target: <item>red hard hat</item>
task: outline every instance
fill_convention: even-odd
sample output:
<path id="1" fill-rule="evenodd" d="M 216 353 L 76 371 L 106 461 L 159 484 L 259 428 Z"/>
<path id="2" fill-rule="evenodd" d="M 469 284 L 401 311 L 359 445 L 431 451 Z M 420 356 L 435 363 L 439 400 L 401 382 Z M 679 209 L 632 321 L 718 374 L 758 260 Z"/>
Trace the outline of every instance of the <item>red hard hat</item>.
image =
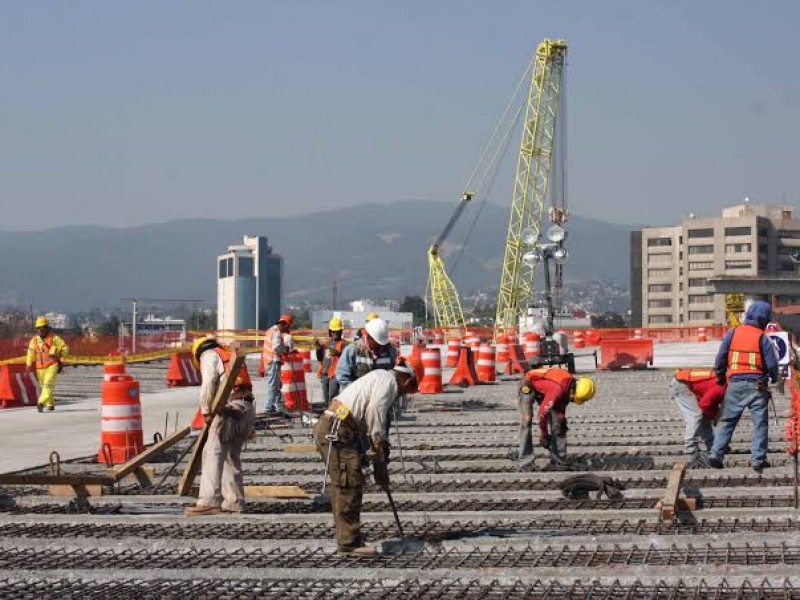
<path id="1" fill-rule="evenodd" d="M 289 314 L 284 314 L 279 317 L 278 322 L 282 322 L 291 327 L 293 324 L 293 317 Z"/>

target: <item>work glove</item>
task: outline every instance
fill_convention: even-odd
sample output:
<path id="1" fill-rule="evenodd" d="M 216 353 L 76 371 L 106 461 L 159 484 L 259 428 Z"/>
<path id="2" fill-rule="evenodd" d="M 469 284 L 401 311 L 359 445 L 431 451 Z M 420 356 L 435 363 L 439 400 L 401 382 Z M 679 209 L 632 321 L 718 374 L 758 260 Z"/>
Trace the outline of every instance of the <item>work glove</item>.
<path id="1" fill-rule="evenodd" d="M 377 462 L 373 462 L 373 475 L 375 483 L 379 486 L 386 489 L 389 485 L 389 477 L 388 466 L 386 462 L 379 461 Z"/>
<path id="2" fill-rule="evenodd" d="M 390 447 L 388 440 L 382 439 L 373 439 L 370 450 L 367 452 L 367 456 L 372 463 L 382 462 L 387 464 L 389 463 Z"/>

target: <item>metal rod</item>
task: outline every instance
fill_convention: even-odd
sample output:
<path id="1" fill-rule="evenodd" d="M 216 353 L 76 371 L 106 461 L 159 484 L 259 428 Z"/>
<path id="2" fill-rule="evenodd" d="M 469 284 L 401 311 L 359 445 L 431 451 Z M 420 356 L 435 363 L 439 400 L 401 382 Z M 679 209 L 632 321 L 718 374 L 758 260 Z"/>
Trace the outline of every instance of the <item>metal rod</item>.
<path id="1" fill-rule="evenodd" d="M 401 538 L 405 537 L 396 507 L 390 491 L 388 485 L 383 487 L 385 492 L 395 519 L 398 531 Z"/>
<path id="2" fill-rule="evenodd" d="M 177 467 L 183 460 L 192 448 L 193 448 L 194 444 L 190 443 L 186 447 L 175 462 L 172 465 L 153 488 L 151 493 L 153 494 L 156 493 L 163 484 L 174 471 Z"/>

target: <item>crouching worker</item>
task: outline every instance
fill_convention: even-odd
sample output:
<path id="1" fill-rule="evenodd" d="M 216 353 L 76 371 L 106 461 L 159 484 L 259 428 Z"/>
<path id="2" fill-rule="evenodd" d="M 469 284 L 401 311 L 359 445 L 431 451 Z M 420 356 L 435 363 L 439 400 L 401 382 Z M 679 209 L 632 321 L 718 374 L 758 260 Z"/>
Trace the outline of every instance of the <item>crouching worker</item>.
<path id="1" fill-rule="evenodd" d="M 235 353 L 223 348 L 213 338 L 206 337 L 195 340 L 191 354 L 201 370 L 202 381 L 199 397 L 200 409 L 209 428 L 207 441 L 203 450 L 199 496 L 196 505 L 185 510 L 187 515 L 194 516 L 241 512 L 244 504 L 244 489 L 241 465 L 241 453 L 243 445 L 253 431 L 255 416 L 251 383 L 246 365 L 242 365 L 230 396 L 221 413 L 215 417 L 211 414 L 211 405 L 219 387 L 231 372 Z"/>
<path id="2" fill-rule="evenodd" d="M 337 545 L 339 553 L 352 553 L 360 555 L 372 555 L 377 553 L 376 548 L 365 545 L 360 530 L 360 516 L 364 486 L 362 461 L 365 457 L 358 442 L 359 436 L 366 435 L 369 441 L 369 449 L 365 454 L 373 466 L 375 482 L 383 488 L 389 485 L 387 464 L 389 456 L 388 432 L 394 404 L 400 396 L 415 393 L 423 374 L 422 362 L 414 357 L 401 357 L 392 370 L 374 370 L 359 378 L 338 395 L 319 419 L 314 432 L 316 445 L 331 481 L 330 493 Z"/>
<path id="3" fill-rule="evenodd" d="M 681 412 L 686 424 L 684 440 L 684 451 L 691 466 L 709 467 L 707 455 L 701 453 L 701 443 L 707 453 L 711 450 L 714 438 L 713 425 L 716 421 L 727 387 L 718 383 L 716 373 L 711 369 L 681 369 L 676 371 L 670 387 L 672 396 Z"/>
<path id="4" fill-rule="evenodd" d="M 592 398 L 595 393 L 595 385 L 592 379 L 585 377 L 574 378 L 567 370 L 552 368 L 538 368 L 528 371 L 524 376 L 519 389 L 519 410 L 520 420 L 519 443 L 519 465 L 521 469 L 532 468 L 534 460 L 534 450 L 532 436 L 533 410 L 534 403 L 538 403 L 539 446 L 549 450 L 552 465 L 564 465 L 566 461 L 567 405 L 571 402 L 582 404 Z"/>

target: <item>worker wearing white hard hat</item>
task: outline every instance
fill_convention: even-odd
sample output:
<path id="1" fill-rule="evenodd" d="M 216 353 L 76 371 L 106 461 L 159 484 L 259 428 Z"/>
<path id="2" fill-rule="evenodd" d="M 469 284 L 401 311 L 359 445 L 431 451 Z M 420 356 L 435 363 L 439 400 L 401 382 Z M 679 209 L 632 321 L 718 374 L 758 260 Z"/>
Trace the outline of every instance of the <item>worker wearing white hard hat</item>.
<path id="1" fill-rule="evenodd" d="M 341 388 L 345 388 L 354 381 L 373 370 L 378 369 L 388 370 L 394 367 L 397 357 L 397 349 L 389 342 L 389 329 L 388 324 L 385 320 L 378 317 L 373 319 L 366 323 L 364 336 L 348 346 L 343 351 L 336 369 L 336 377 Z"/>

